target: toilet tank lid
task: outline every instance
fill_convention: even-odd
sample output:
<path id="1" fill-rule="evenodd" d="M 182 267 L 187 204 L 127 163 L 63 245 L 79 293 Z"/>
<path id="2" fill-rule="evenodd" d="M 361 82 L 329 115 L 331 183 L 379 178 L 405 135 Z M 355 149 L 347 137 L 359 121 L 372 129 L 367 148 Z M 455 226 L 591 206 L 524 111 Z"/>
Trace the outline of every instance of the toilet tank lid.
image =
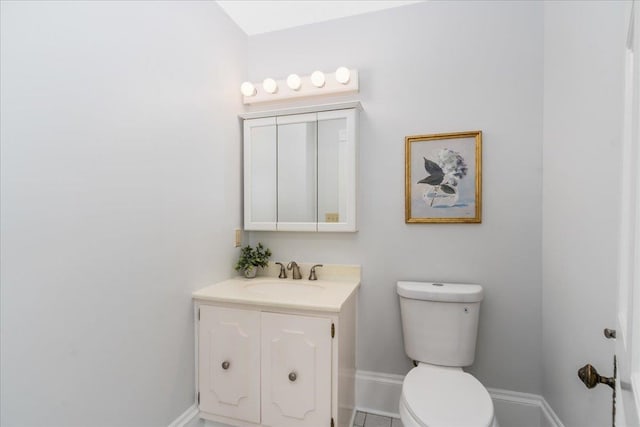
<path id="1" fill-rule="evenodd" d="M 446 302 L 478 302 L 483 300 L 483 291 L 482 286 L 475 284 L 461 284 L 434 282 L 397 281 L 397 293 L 402 297 L 411 299 Z"/>

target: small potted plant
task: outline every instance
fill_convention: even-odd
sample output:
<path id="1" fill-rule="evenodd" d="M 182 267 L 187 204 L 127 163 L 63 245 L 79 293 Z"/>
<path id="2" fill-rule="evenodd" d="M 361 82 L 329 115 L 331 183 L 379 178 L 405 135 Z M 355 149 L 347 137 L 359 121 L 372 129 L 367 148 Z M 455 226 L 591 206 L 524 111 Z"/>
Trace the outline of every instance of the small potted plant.
<path id="1" fill-rule="evenodd" d="M 271 255 L 271 251 L 260 243 L 254 248 L 249 245 L 242 247 L 240 257 L 235 266 L 235 270 L 243 273 L 246 278 L 254 278 L 256 275 L 258 267 L 264 268 L 268 265 L 268 261 Z"/>

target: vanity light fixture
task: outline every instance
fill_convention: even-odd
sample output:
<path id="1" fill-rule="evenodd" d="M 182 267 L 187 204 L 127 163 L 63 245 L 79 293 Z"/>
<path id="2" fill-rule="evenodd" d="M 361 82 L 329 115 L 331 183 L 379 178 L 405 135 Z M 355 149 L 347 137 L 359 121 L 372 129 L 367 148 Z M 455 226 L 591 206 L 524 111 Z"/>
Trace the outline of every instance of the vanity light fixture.
<path id="1" fill-rule="evenodd" d="M 326 79 L 324 73 L 320 71 L 314 71 L 311 75 L 311 81 L 314 86 L 318 88 L 322 88 L 325 84 Z"/>
<path id="2" fill-rule="evenodd" d="M 301 87 L 301 81 L 300 77 L 296 74 L 292 74 L 288 76 L 287 80 L 287 84 L 289 88 L 295 91 L 298 91 Z"/>
<path id="3" fill-rule="evenodd" d="M 246 97 L 251 97 L 255 95 L 256 93 L 256 89 L 254 85 L 250 82 L 246 81 L 242 83 L 241 88 L 241 93 Z"/>
<path id="4" fill-rule="evenodd" d="M 337 69 L 335 73 L 335 78 L 337 82 L 344 85 L 348 83 L 349 83 L 350 78 L 350 74 L 351 74 L 349 69 L 343 66 Z"/>
<path id="5" fill-rule="evenodd" d="M 245 82 L 240 86 L 244 104 L 257 104 L 271 102 L 279 102 L 292 99 L 322 96 L 352 94 L 359 92 L 358 70 L 342 66 L 330 73 L 325 73 L 317 69 L 310 75 L 289 74 L 286 78 L 280 79 L 266 78 L 261 82 Z"/>
<path id="6" fill-rule="evenodd" d="M 278 88 L 278 86 L 275 80 L 271 78 L 266 78 L 263 82 L 263 87 L 265 91 L 271 94 L 273 94 L 277 92 Z"/>

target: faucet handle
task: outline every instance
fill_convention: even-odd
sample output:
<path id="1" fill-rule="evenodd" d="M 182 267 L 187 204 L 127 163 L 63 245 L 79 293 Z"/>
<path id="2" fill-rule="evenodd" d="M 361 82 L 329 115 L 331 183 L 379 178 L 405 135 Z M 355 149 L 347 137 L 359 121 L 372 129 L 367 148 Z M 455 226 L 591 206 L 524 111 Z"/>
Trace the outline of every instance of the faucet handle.
<path id="1" fill-rule="evenodd" d="M 286 270 L 284 264 L 280 262 L 276 262 L 275 264 L 280 266 L 280 270 L 278 278 L 285 279 L 287 278 Z"/>
<path id="2" fill-rule="evenodd" d="M 317 280 L 316 271 L 316 267 L 323 267 L 323 265 L 321 264 L 317 264 L 313 266 L 312 266 L 310 271 L 309 278 L 308 280 L 313 281 Z"/>

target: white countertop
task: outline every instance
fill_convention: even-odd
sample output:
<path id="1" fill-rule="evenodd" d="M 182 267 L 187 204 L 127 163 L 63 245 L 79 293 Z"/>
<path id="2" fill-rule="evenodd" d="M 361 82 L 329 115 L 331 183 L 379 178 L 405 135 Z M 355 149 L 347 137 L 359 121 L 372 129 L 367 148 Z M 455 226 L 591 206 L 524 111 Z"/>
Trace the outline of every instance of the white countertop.
<path id="1" fill-rule="evenodd" d="M 193 300 L 252 305 L 263 307 L 270 307 L 331 312 L 339 312 L 344 304 L 360 285 L 360 266 L 327 266 L 317 270 L 319 279 L 315 281 L 286 279 L 278 279 L 274 273 L 277 268 L 271 265 L 266 269 L 265 276 L 260 276 L 253 279 L 238 277 L 226 280 L 201 289 L 192 294 Z M 305 272 L 312 264 L 301 264 L 301 271 Z"/>

